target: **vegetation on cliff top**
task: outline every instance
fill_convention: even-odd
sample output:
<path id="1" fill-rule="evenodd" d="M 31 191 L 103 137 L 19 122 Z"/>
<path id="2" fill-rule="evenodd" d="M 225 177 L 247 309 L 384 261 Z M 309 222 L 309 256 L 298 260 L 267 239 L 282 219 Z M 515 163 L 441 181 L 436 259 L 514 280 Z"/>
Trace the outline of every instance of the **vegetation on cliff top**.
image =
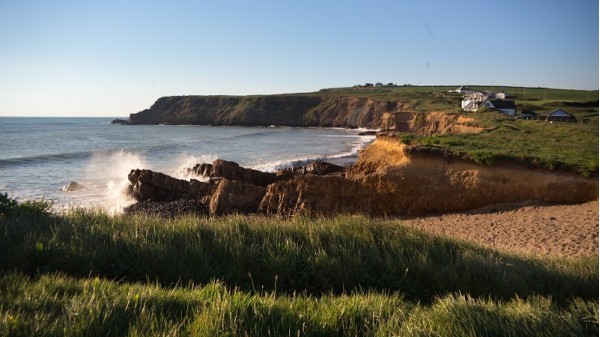
<path id="1" fill-rule="evenodd" d="M 598 123 L 591 124 L 571 123 L 548 123 L 537 121 L 514 119 L 484 119 L 488 117 L 494 117 L 496 113 L 489 112 L 478 115 L 482 122 L 486 124 L 486 129 L 479 133 L 452 134 L 448 133 L 429 136 L 423 136 L 399 133 L 398 138 L 403 143 L 445 150 L 458 155 L 467 155 L 480 164 L 491 165 L 504 160 L 517 160 L 529 165 L 555 170 L 564 170 L 573 171 L 586 176 L 593 176 L 598 174 Z M 485 160 L 477 160 L 485 157 Z"/>
<path id="2" fill-rule="evenodd" d="M 404 227 L 396 221 L 345 216 L 328 219 L 295 218 L 288 220 L 274 218 L 231 216 L 220 218 L 183 217 L 171 220 L 136 216 L 109 216 L 100 212 L 76 210 L 60 215 L 48 212 L 46 202 L 36 202 L 20 205 L 5 196 L 0 203 L 0 320 L 0 336 L 66 335 L 71 336 L 143 335 L 223 335 L 381 336 L 460 335 L 585 336 L 598 334 L 598 258 L 558 259 L 512 255 L 473 245 L 430 235 Z"/>
<path id="3" fill-rule="evenodd" d="M 486 129 L 482 133 L 440 134 L 425 136 L 403 133 L 396 134 L 401 142 L 444 150 L 459 156 L 466 155 L 476 162 L 485 165 L 492 165 L 505 159 L 516 159 L 530 165 L 554 169 L 573 171 L 586 176 L 594 176 L 598 174 L 599 115 L 598 102 L 598 91 L 511 87 L 505 89 L 515 101 L 519 112 L 526 110 L 544 114 L 559 108 L 567 111 L 577 117 L 578 123 L 551 123 L 535 120 L 512 119 L 501 113 L 486 110 L 479 112 L 463 114 L 474 119 L 473 123 Z M 324 93 L 332 95 L 349 94 L 362 95 L 382 99 L 406 99 L 408 111 L 422 112 L 443 111 L 450 113 L 463 113 L 460 108 L 461 94 L 446 91 L 455 87 L 425 87 L 403 86 L 390 88 L 350 88 L 325 90 Z M 492 90 L 492 87 L 474 86 L 478 90 Z M 585 119 L 588 123 L 580 123 Z"/>

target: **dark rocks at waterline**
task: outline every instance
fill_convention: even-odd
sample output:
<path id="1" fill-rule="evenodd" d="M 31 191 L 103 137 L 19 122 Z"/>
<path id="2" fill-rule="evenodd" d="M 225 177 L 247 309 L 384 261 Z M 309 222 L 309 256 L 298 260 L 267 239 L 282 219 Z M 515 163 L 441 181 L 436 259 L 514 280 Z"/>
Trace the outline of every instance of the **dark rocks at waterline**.
<path id="1" fill-rule="evenodd" d="M 84 190 L 85 188 L 84 186 L 74 181 L 72 181 L 61 189 L 64 192 L 71 192 Z"/>
<path id="2" fill-rule="evenodd" d="M 207 205 L 197 200 L 175 200 L 167 202 L 147 201 L 141 201 L 125 208 L 124 211 L 127 214 L 133 214 L 157 216 L 164 218 L 174 218 L 180 216 L 188 215 L 205 216 L 210 214 Z"/>
<path id="3" fill-rule="evenodd" d="M 274 173 L 264 172 L 252 169 L 242 167 L 235 162 L 218 159 L 211 164 L 207 164 L 205 163 L 196 165 L 191 169 L 196 175 L 214 180 L 217 179 L 225 179 L 242 181 L 254 185 L 265 187 L 274 182 L 277 181 L 277 175 Z"/>
<path id="4" fill-rule="evenodd" d="M 296 174 L 311 175 L 327 175 L 339 173 L 343 172 L 345 169 L 344 167 L 320 160 L 316 160 L 310 164 L 298 167 L 292 168 L 288 170 Z"/>
<path id="5" fill-rule="evenodd" d="M 138 201 L 170 201 L 182 199 L 189 199 L 198 200 L 206 196 L 211 194 L 214 189 L 214 185 L 194 180 L 188 181 L 175 178 L 162 173 L 149 170 L 141 170 L 137 169 L 130 172 L 128 179 L 131 183 L 129 190 L 130 194 Z"/>
<path id="6" fill-rule="evenodd" d="M 210 201 L 209 207 L 211 214 L 218 215 L 237 213 L 247 214 L 257 212 L 261 202 L 266 192 L 266 187 L 255 185 L 243 181 L 235 180 L 221 179 Z"/>
<path id="7" fill-rule="evenodd" d="M 111 123 L 111 124 L 122 125 L 131 125 L 130 121 L 128 120 L 118 119 L 114 119 Z"/>
<path id="8" fill-rule="evenodd" d="M 344 167 L 321 161 L 316 161 L 308 165 L 288 170 L 282 170 L 276 173 L 268 173 L 241 167 L 235 162 L 216 160 L 211 164 L 199 164 L 188 170 L 200 176 L 209 179 L 208 183 L 193 179 L 189 181 L 178 179 L 159 172 L 135 169 L 130 172 L 128 178 L 131 183 L 129 187 L 129 192 L 138 202 L 139 206 L 130 206 L 126 211 L 131 213 L 139 210 L 144 213 L 170 216 L 181 214 L 180 209 L 189 210 L 196 215 L 195 210 L 199 209 L 200 214 L 220 215 L 236 213 L 246 214 L 259 212 L 263 200 L 270 186 L 277 182 L 294 180 L 299 176 L 328 176 L 332 175 L 343 176 Z"/>

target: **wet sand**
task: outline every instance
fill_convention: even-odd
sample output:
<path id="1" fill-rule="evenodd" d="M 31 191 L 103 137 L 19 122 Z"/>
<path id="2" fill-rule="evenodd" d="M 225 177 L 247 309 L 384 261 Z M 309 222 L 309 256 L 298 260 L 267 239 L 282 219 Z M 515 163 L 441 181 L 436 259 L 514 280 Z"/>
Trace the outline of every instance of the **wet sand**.
<path id="1" fill-rule="evenodd" d="M 584 256 L 598 256 L 599 233 L 598 200 L 576 205 L 552 205 L 529 202 L 488 206 L 480 209 L 458 213 L 403 219 L 403 224 L 437 234 L 471 241 L 505 251 L 543 256 L 571 257 Z"/>

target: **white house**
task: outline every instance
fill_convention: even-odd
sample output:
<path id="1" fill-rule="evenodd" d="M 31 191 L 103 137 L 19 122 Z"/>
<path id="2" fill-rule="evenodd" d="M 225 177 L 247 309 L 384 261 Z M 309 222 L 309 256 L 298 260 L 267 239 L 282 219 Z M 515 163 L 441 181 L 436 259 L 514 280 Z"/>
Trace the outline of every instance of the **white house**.
<path id="1" fill-rule="evenodd" d="M 465 95 L 461 103 L 461 108 L 466 111 L 477 111 L 481 107 L 485 106 L 487 107 L 491 107 L 491 103 L 489 101 L 489 97 L 485 93 L 479 92 L 476 92 Z M 488 103 L 485 102 L 488 101 Z"/>
<path id="2" fill-rule="evenodd" d="M 486 108 L 499 110 L 506 114 L 510 116 L 516 116 L 516 107 L 514 101 L 497 99 L 492 100 L 487 97 L 483 99 L 464 99 L 461 103 L 462 110 L 471 112 L 479 110 L 481 108 Z"/>
<path id="3" fill-rule="evenodd" d="M 497 99 L 506 99 L 508 95 L 505 92 L 501 91 L 497 93 L 496 92 L 495 97 Z"/>

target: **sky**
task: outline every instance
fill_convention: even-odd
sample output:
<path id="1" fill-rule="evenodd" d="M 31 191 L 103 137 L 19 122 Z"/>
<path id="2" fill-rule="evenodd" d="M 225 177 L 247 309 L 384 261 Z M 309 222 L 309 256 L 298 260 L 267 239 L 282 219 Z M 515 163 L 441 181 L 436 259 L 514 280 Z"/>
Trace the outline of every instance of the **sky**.
<path id="1" fill-rule="evenodd" d="M 598 0 L 549 0 L 459 1 L 385 0 L 363 1 L 305 0 L 137 1 L 0 0 L 0 116 L 125 116 L 147 108 L 159 97 L 174 95 L 246 95 L 309 92 L 332 87 L 346 87 L 369 82 L 424 85 L 458 85 L 467 84 L 545 87 L 573 89 L 599 89 Z"/>

